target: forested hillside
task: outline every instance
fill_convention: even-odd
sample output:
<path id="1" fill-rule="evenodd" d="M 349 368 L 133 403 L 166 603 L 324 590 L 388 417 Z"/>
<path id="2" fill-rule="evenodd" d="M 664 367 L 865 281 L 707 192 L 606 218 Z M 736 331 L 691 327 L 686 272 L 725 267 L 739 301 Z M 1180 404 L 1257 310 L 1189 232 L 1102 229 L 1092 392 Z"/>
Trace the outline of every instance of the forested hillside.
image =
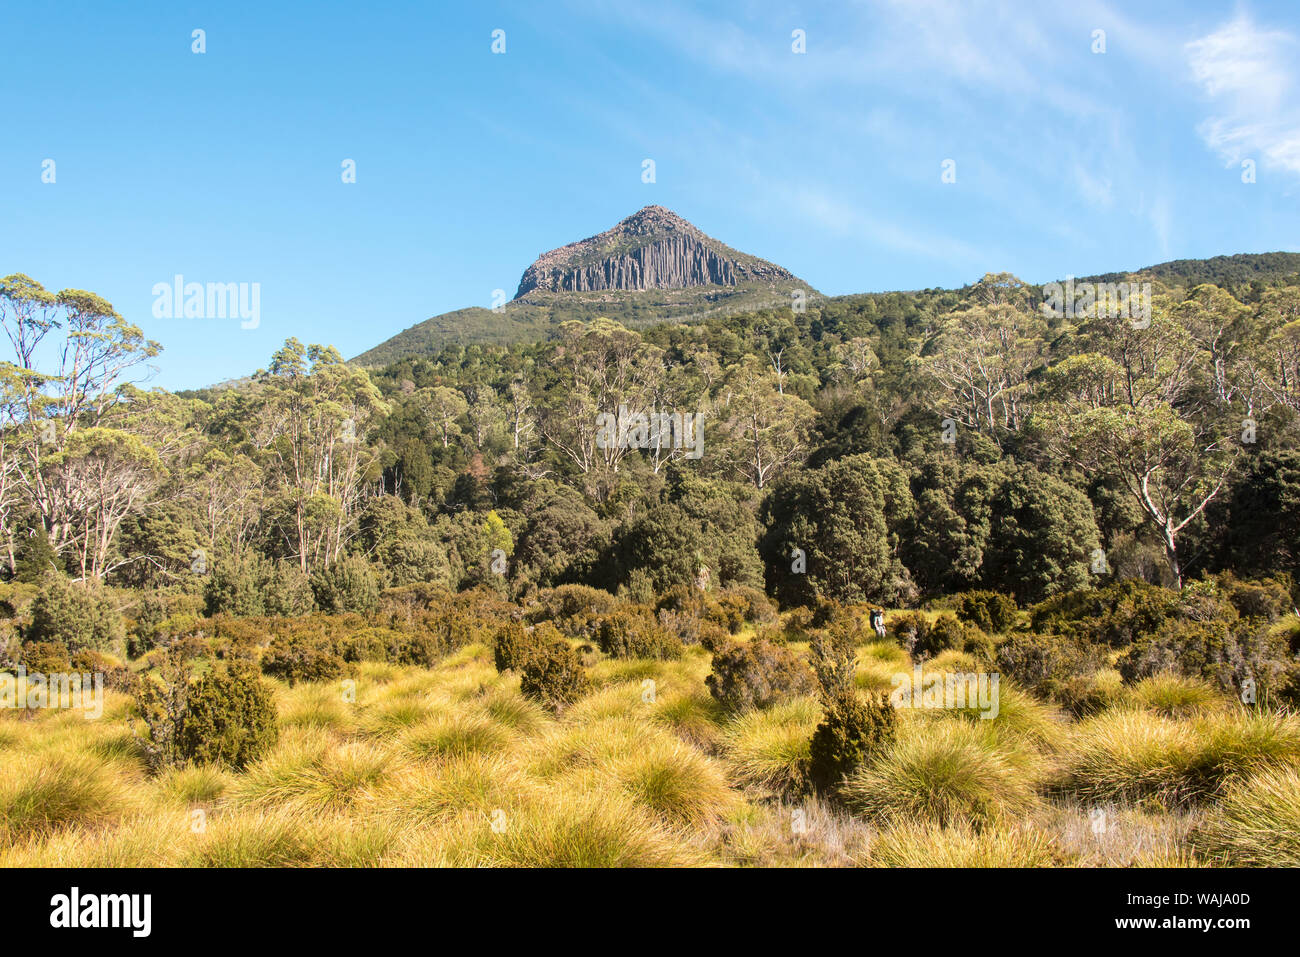
<path id="1" fill-rule="evenodd" d="M 49 293 L 23 276 L 3 280 L 3 321 L 19 352 L 6 367 L 5 563 L 11 576 L 55 567 L 74 577 L 133 587 L 205 590 L 215 610 L 252 575 L 318 576 L 344 561 L 362 561 L 378 586 L 423 581 L 454 587 L 483 582 L 514 598 L 561 583 L 584 583 L 647 597 L 706 572 L 720 585 L 747 584 L 802 602 L 819 597 L 905 604 L 966 587 L 998 587 L 1030 602 L 1095 581 L 1093 552 L 1104 551 L 1109 575 L 1170 583 L 1211 570 L 1294 572 L 1295 490 L 1285 484 L 1297 452 L 1300 286 L 1273 280 L 1243 302 L 1212 284 L 1174 292 L 1156 284 L 1150 318 L 1051 315 L 1039 289 L 1002 274 L 962 290 L 872 295 L 636 332 L 609 320 L 563 323 L 554 342 L 459 346 L 368 372 L 344 363 L 333 348 L 288 341 L 246 385 L 181 396 L 128 384 L 157 349 L 93 293 Z M 658 448 L 598 448 L 599 414 L 662 411 L 701 414 L 703 443 L 698 459 L 663 437 Z M 787 555 L 797 547 L 810 555 L 807 575 L 792 578 Z M 510 556 L 505 574 L 486 567 L 497 544 Z M 189 570 L 197 551 L 206 557 L 201 581 Z M 818 510 L 828 500 L 841 512 L 833 519 Z M 73 346 L 59 357 L 55 338 Z"/>

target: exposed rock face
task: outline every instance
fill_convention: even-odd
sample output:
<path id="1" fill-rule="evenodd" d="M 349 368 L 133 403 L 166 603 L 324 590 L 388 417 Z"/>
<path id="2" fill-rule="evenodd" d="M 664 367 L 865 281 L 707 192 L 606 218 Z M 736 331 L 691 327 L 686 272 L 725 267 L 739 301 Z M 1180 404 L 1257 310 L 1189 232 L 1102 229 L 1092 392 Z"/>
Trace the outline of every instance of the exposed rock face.
<path id="1" fill-rule="evenodd" d="M 790 280 L 796 277 L 779 266 L 738 252 L 713 239 L 671 211 L 659 206 L 647 206 L 606 232 L 543 254 L 523 275 L 515 299 L 521 299 L 536 290 L 552 292 L 575 291 L 678 289 L 701 286 L 734 286 L 742 282 Z"/>

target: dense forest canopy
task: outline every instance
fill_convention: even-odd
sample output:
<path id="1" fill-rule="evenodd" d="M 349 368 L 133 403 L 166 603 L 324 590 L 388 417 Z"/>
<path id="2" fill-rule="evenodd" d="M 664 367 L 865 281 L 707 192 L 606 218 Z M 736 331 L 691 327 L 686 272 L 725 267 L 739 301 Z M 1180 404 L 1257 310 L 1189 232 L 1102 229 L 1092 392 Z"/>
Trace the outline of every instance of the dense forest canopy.
<path id="1" fill-rule="evenodd" d="M 1173 584 L 1221 568 L 1247 575 L 1296 571 L 1300 523 L 1300 277 L 1224 258 L 1218 284 L 1200 281 L 1211 266 L 1179 263 L 1134 278 L 1150 283 L 1144 319 L 1102 303 L 1051 310 L 1043 289 L 993 274 L 964 289 L 864 295 L 637 330 L 608 319 L 561 321 L 546 342 L 459 345 L 364 370 L 328 347 L 289 340 L 253 378 L 235 387 L 179 394 L 138 387 L 148 360 L 160 350 L 96 294 L 72 290 L 53 294 L 22 274 L 0 282 L 0 316 L 12 353 L 0 369 L 4 418 L 0 462 L 3 572 L 28 581 L 49 571 L 130 588 L 201 592 L 211 611 L 311 605 L 310 583 L 344 566 L 380 587 L 426 581 L 456 589 L 483 583 L 516 600 L 559 583 L 589 584 L 641 599 L 696 580 L 763 587 L 786 603 L 829 598 L 905 605 L 962 588 L 997 587 L 1026 602 L 1119 577 Z M 669 440 L 600 442 L 598 418 L 621 411 L 635 423 L 638 413 L 701 414 L 704 434 L 700 458 Z"/>

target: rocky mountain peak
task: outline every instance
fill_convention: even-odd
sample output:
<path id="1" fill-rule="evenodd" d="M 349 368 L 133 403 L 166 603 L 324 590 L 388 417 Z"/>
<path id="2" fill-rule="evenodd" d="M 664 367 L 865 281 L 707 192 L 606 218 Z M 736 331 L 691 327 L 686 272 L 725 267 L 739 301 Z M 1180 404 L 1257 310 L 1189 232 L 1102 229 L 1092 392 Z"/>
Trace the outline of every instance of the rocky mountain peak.
<path id="1" fill-rule="evenodd" d="M 796 278 L 779 266 L 735 250 L 710 237 L 673 211 L 658 205 L 648 205 L 602 233 L 542 254 L 523 274 L 515 299 L 526 300 L 531 294 L 563 291 L 592 292 L 615 290 L 684 289 L 695 287 L 734 287 L 743 283 L 788 280 Z"/>

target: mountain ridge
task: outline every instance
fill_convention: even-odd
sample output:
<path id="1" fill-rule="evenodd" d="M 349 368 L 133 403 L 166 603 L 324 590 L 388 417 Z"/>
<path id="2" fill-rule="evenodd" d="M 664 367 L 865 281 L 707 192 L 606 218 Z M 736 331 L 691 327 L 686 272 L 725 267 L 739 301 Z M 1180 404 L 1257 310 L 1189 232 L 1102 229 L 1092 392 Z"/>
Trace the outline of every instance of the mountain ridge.
<path id="1" fill-rule="evenodd" d="M 351 360 L 365 366 L 381 365 L 399 356 L 429 352 L 453 342 L 503 343 L 547 337 L 562 321 L 607 316 L 635 328 L 666 322 L 696 321 L 714 316 L 790 305 L 794 291 L 802 291 L 810 304 L 823 298 L 816 290 L 784 267 L 721 243 L 667 207 L 649 205 L 595 235 L 544 252 L 523 271 L 515 298 L 494 309 L 470 307 L 440 314 L 413 325 Z"/>
<path id="2" fill-rule="evenodd" d="M 725 245 L 666 207 L 649 204 L 602 232 L 542 253 L 523 273 L 514 298 L 497 308 L 468 307 L 436 315 L 410 326 L 350 360 L 365 367 L 381 366 L 401 358 L 427 354 L 451 344 L 507 344 L 547 339 L 567 319 L 589 320 L 603 315 L 636 329 L 667 322 L 687 322 L 790 306 L 793 292 L 803 289 L 808 304 L 909 292 L 896 290 L 826 297 L 784 267 Z M 1191 287 L 1202 282 L 1243 286 L 1300 273 L 1300 253 L 1276 251 L 1167 261 L 1127 272 L 1099 273 L 1075 281 L 1117 281 L 1126 277 L 1151 277 L 1171 285 Z"/>

